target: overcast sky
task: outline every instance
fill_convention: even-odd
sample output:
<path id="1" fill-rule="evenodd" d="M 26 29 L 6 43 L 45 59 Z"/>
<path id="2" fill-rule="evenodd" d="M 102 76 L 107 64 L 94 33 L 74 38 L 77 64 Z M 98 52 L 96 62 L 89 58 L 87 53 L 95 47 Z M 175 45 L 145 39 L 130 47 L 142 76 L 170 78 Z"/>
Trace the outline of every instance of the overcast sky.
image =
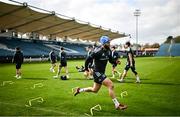
<path id="1" fill-rule="evenodd" d="M 62 14 L 82 20 L 86 21 L 109 28 L 132 35 L 131 39 L 126 38 L 126 40 L 131 40 L 131 42 L 135 42 L 135 17 L 132 15 L 136 8 L 141 10 L 141 15 L 139 18 L 139 43 L 152 43 L 156 42 L 160 43 L 164 42 L 166 38 L 170 35 L 174 36 L 180 35 L 180 0 L 16 0 L 22 2 L 26 2 L 31 5 L 35 6 L 52 11 L 55 11 Z M 117 42 L 125 42 L 120 40 Z M 8 1 L 6 0 L 0 0 L 1 1 Z"/>

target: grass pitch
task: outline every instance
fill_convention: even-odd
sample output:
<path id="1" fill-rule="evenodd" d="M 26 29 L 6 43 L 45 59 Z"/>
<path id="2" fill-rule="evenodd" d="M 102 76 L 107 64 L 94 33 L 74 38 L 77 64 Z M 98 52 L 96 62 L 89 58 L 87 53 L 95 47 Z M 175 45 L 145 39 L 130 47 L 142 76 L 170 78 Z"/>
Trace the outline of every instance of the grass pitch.
<path id="1" fill-rule="evenodd" d="M 180 58 L 136 58 L 136 68 L 139 74 L 142 84 L 135 84 L 135 78 L 130 70 L 123 84 L 116 81 L 117 77 L 111 80 L 114 82 L 116 95 L 121 103 L 128 104 L 128 109 L 124 111 L 115 110 L 111 99 L 108 95 L 108 90 L 103 86 L 97 94 L 89 93 L 82 93 L 74 97 L 72 94 L 71 89 L 78 86 L 83 87 L 92 86 L 93 82 L 92 80 L 86 80 L 83 75 L 83 73 L 79 73 L 75 68 L 76 65 L 83 65 L 84 61 L 80 60 L 72 61 L 68 61 L 68 66 L 70 74 L 70 80 L 63 81 L 59 79 L 53 79 L 54 73 L 49 72 L 50 63 L 26 63 L 22 65 L 23 78 L 19 80 L 14 78 L 15 72 L 15 65 L 11 64 L 0 64 L 0 83 L 2 84 L 3 81 L 13 81 L 15 84 L 7 84 L 4 86 L 0 86 L 0 116 L 13 115 L 32 116 L 39 115 L 46 116 L 51 115 L 56 116 L 85 116 L 84 112 L 90 114 L 90 108 L 100 103 L 102 110 L 100 111 L 95 111 L 93 115 L 100 116 L 117 116 L 140 115 L 154 115 L 158 116 L 163 115 L 180 115 L 180 95 L 179 91 L 180 87 Z M 38 97 L 42 97 L 45 101 L 43 103 L 33 102 L 31 107 L 26 107 L 25 104 L 28 104 L 28 100 Z M 111 66 L 109 63 L 105 74 L 109 77 L 111 77 Z M 118 70 L 122 72 L 125 65 L 125 59 L 122 59 L 122 64 L 118 66 Z M 35 83 L 41 83 L 45 86 L 31 89 Z M 122 99 L 120 95 L 122 91 L 127 91 L 128 95 Z"/>

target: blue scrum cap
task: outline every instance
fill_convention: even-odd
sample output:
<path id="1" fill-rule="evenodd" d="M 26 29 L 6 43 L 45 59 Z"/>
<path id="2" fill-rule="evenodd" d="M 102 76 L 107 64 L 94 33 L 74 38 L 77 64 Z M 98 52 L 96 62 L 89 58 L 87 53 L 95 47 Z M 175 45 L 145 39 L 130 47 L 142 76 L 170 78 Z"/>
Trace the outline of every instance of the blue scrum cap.
<path id="1" fill-rule="evenodd" d="M 100 39 L 100 43 L 103 44 L 109 43 L 110 40 L 108 36 L 101 36 Z"/>

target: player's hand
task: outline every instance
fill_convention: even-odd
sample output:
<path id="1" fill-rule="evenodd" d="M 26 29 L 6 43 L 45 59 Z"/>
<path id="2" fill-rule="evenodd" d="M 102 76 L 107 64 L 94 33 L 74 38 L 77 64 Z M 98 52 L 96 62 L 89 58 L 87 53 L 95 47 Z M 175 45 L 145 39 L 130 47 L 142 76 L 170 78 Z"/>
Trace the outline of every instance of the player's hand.
<path id="1" fill-rule="evenodd" d="M 89 71 L 85 70 L 84 75 L 86 77 L 88 77 L 89 73 Z"/>
<path id="2" fill-rule="evenodd" d="M 133 67 L 133 64 L 130 64 L 130 67 Z"/>

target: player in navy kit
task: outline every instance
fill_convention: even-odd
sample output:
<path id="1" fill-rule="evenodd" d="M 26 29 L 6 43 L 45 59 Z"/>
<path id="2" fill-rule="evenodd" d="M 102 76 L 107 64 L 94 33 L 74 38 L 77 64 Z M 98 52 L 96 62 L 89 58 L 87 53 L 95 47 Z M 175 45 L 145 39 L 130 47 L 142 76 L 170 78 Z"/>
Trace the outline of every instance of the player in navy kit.
<path id="1" fill-rule="evenodd" d="M 60 54 L 60 63 L 56 77 L 55 75 L 54 78 L 58 78 L 60 74 L 62 67 L 64 67 L 66 73 L 66 77 L 69 78 L 67 66 L 67 61 L 66 52 L 65 52 L 63 47 L 61 47 L 61 50 L 59 56 Z"/>
<path id="2" fill-rule="evenodd" d="M 112 68 L 112 78 L 115 78 L 115 73 L 119 73 L 118 74 L 120 78 L 120 72 L 119 72 L 114 68 L 116 68 L 118 64 L 120 64 L 118 52 L 115 50 L 117 48 L 114 46 L 111 47 L 112 54 L 111 55 L 114 62 L 113 61 Z"/>
<path id="3" fill-rule="evenodd" d="M 56 71 L 54 69 L 56 65 L 56 55 L 53 49 L 49 54 L 49 57 L 51 62 L 51 66 L 50 71 L 54 73 Z"/>
<path id="4" fill-rule="evenodd" d="M 21 66 L 23 62 L 24 56 L 23 58 L 23 53 L 21 51 L 20 47 L 16 47 L 16 51 L 13 58 L 12 62 L 16 64 L 16 76 L 14 76 L 18 79 L 22 78 L 21 77 L 21 73 L 22 75 L 21 70 Z"/>
<path id="5" fill-rule="evenodd" d="M 86 64 L 85 62 L 85 67 L 86 73 L 88 70 L 88 65 L 89 61 L 93 60 L 94 62 L 94 71 L 93 73 L 94 83 L 93 87 L 81 88 L 75 88 L 74 91 L 74 96 L 81 93 L 82 92 L 90 92 L 97 93 L 101 87 L 103 85 L 107 87 L 109 91 L 109 94 L 112 99 L 113 103 L 114 101 L 115 107 L 116 109 L 120 109 L 122 110 L 127 108 L 127 106 L 119 103 L 115 95 L 114 91 L 114 87 L 112 81 L 108 78 L 106 77 L 105 72 L 106 67 L 108 60 L 111 64 L 112 63 L 112 59 L 110 47 L 110 41 L 109 37 L 105 36 L 102 36 L 100 39 L 100 44 L 101 42 L 102 46 L 94 51 L 87 59 Z"/>
<path id="6" fill-rule="evenodd" d="M 134 55 L 132 50 L 130 46 L 131 46 L 130 42 L 126 42 L 125 45 L 125 49 L 127 49 L 126 54 L 127 52 L 127 61 L 123 74 L 120 78 L 121 79 L 118 79 L 119 82 L 123 82 L 126 75 L 129 69 L 130 67 L 131 69 L 131 70 L 134 74 L 136 77 L 136 83 L 140 83 L 140 79 L 137 72 L 135 68 L 135 64 Z"/>

